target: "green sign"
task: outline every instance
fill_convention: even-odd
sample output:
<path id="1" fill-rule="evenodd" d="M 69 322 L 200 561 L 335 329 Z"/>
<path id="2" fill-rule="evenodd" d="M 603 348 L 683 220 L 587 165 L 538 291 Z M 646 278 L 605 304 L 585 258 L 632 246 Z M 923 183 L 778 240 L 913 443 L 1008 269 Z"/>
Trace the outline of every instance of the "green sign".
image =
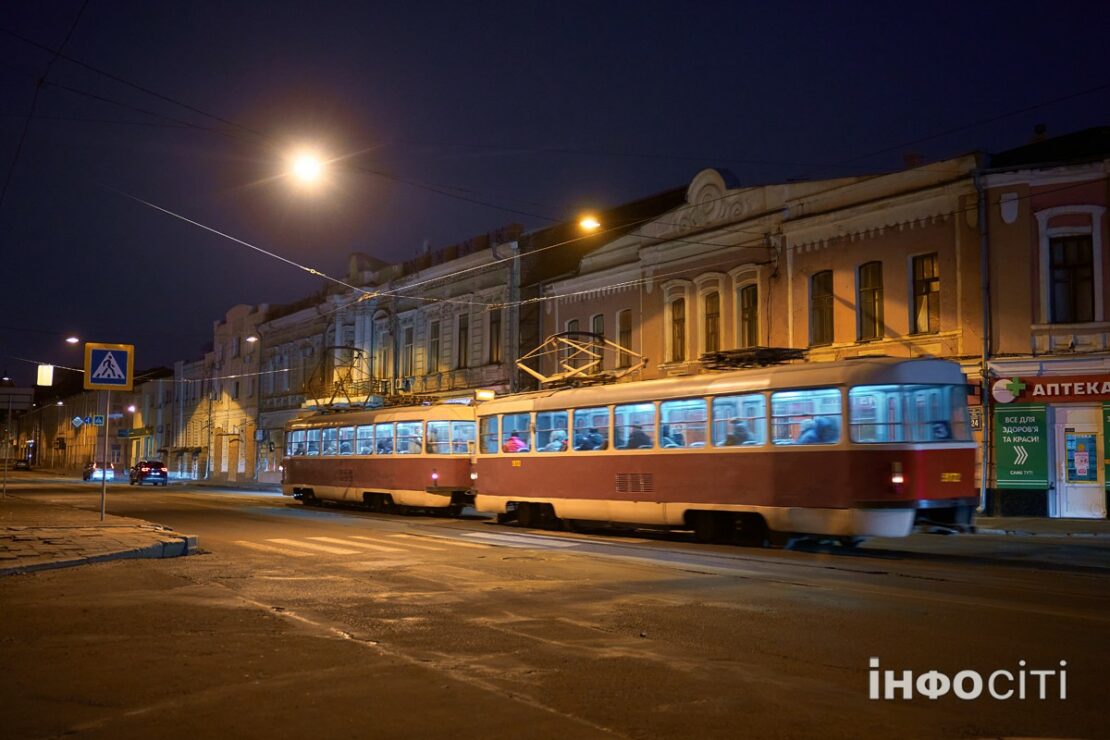
<path id="1" fill-rule="evenodd" d="M 1001 489 L 1011 488 L 1048 488 L 1048 439 L 1045 406 L 1024 406 L 1012 406 L 996 409 L 995 420 L 996 486 Z"/>

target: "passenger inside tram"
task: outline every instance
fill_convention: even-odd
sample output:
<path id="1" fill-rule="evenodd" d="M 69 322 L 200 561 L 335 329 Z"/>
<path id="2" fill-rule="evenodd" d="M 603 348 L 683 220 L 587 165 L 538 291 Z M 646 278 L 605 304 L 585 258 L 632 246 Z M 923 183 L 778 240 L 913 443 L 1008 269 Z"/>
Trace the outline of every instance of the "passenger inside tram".
<path id="1" fill-rule="evenodd" d="M 723 441 L 723 446 L 738 446 L 752 441 L 752 435 L 745 420 L 736 418 L 731 420 L 731 427 L 730 431 Z"/>
<path id="2" fill-rule="evenodd" d="M 528 446 L 523 439 L 521 439 L 517 431 L 512 431 L 509 437 L 505 442 L 503 446 L 504 451 L 512 453 L 517 452 L 528 452 Z"/>
<path id="3" fill-rule="evenodd" d="M 567 447 L 567 433 L 561 429 L 551 432 L 550 442 L 541 449 L 548 452 L 554 452 L 565 451 Z"/>

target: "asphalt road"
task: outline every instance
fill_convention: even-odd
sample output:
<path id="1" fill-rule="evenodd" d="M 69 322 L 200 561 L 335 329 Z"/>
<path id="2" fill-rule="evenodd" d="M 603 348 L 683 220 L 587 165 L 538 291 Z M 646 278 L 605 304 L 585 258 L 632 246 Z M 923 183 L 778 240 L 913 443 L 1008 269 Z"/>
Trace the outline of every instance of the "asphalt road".
<path id="1" fill-rule="evenodd" d="M 868 543 L 860 551 L 785 551 L 697 545 L 684 536 L 638 532 L 589 535 L 527 531 L 478 518 L 455 520 L 308 507 L 279 496 L 179 487 L 138 489 L 111 485 L 108 512 L 148 519 L 200 537 L 202 554 L 172 560 L 116 562 L 5 578 L 0 584 L 3 737 L 178 737 L 742 737 L 1106 737 L 1105 707 L 1110 703 L 1110 542 L 1011 537 L 931 536 Z M 1067 660 L 1067 699 L 1061 699 L 1055 676 L 1041 700 L 1031 675 L 1026 699 L 958 698 L 868 699 L 871 658 L 890 671 L 976 671 L 1056 669 Z M 54 481 L 32 495 L 96 509 L 99 485 Z"/>

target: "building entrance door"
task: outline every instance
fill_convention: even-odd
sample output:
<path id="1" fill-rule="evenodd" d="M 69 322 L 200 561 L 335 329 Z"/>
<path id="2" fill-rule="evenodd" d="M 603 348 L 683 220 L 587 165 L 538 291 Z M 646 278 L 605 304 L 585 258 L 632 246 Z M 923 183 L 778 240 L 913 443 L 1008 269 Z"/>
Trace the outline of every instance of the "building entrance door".
<path id="1" fill-rule="evenodd" d="M 1105 489 L 1101 409 L 1097 407 L 1071 407 L 1061 406 L 1055 408 L 1055 494 L 1050 512 L 1051 516 L 1075 518 L 1107 518 Z"/>

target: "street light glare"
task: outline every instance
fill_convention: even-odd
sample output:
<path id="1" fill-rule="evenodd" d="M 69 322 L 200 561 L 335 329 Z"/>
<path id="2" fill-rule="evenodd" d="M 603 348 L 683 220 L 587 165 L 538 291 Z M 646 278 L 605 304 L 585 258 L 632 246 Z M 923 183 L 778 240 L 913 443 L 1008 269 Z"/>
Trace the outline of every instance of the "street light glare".
<path id="1" fill-rule="evenodd" d="M 594 215 L 587 215 L 580 218 L 579 225 L 583 230 L 590 231 L 597 230 L 601 225 L 599 220 Z"/>
<path id="2" fill-rule="evenodd" d="M 318 180 L 322 172 L 323 166 L 322 162 L 316 156 L 309 154 L 301 154 L 296 157 L 293 164 L 293 174 L 301 181 L 305 183 L 312 183 Z"/>
<path id="3" fill-rule="evenodd" d="M 74 336 L 68 336 L 65 341 L 70 344 L 77 344 L 80 340 L 78 337 Z"/>

